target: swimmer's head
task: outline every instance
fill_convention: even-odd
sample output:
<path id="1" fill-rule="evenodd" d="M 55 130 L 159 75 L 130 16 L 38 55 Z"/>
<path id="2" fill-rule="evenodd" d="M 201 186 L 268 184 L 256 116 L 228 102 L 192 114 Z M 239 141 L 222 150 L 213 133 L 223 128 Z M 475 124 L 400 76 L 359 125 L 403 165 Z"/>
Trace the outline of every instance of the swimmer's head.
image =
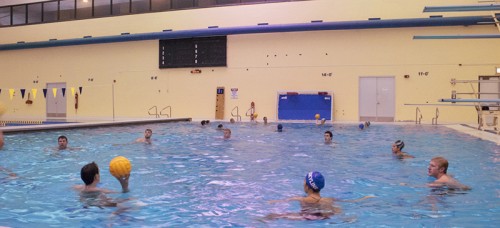
<path id="1" fill-rule="evenodd" d="M 403 141 L 402 140 L 398 140 L 394 143 L 398 149 L 401 150 L 403 149 L 405 145 Z"/>
<path id="2" fill-rule="evenodd" d="M 308 173 L 305 178 L 306 185 L 311 189 L 316 192 L 319 192 L 325 185 L 325 180 L 323 176 L 320 172 L 314 171 Z"/>
<path id="3" fill-rule="evenodd" d="M 92 162 L 82 167 L 81 172 L 81 179 L 84 181 L 85 185 L 89 185 L 93 183 L 96 177 L 99 173 L 99 169 L 96 163 L 94 162 Z"/>
<path id="4" fill-rule="evenodd" d="M 202 127 L 203 126 L 207 124 L 205 120 L 202 120 L 201 123 Z"/>
<path id="5" fill-rule="evenodd" d="M 359 129 L 363 130 L 364 128 L 364 124 L 362 123 L 358 125 Z"/>
<path id="6" fill-rule="evenodd" d="M 146 129 L 144 133 L 144 135 L 146 139 L 150 139 L 152 135 L 152 130 L 150 129 Z"/>
<path id="7" fill-rule="evenodd" d="M 220 124 L 216 127 L 219 129 L 223 129 L 223 125 L 221 124 Z"/>
<path id="8" fill-rule="evenodd" d="M 277 130 L 278 132 L 282 132 L 283 128 L 283 125 L 282 124 L 278 124 L 277 126 Z"/>
<path id="9" fill-rule="evenodd" d="M 58 137 L 58 148 L 62 150 L 67 148 L 68 140 L 66 136 L 62 135 Z"/>

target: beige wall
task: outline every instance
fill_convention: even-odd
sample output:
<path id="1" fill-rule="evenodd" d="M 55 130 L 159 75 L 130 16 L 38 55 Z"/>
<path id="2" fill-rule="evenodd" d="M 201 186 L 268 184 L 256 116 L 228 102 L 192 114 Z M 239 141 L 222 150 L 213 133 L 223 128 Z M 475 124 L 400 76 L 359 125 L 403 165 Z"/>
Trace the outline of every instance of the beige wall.
<path id="1" fill-rule="evenodd" d="M 449 98 L 452 90 L 470 92 L 470 85 L 450 85 L 451 78 L 476 80 L 479 75 L 495 75 L 495 67 L 500 66 L 500 39 L 466 40 L 412 40 L 413 35 L 458 34 L 493 34 L 499 31 L 493 26 L 374 29 L 235 35 L 228 37 L 228 67 L 201 68 L 202 74 L 190 74 L 191 68 L 173 69 L 158 69 L 158 41 L 144 41 L 6 51 L 0 51 L 0 101 L 10 107 L 2 119 L 45 119 L 45 102 L 41 91 L 48 82 L 66 82 L 68 87 L 83 87 L 78 110 L 74 109 L 74 98 L 68 95 L 68 120 L 111 119 L 149 117 L 148 109 L 156 105 L 160 109 L 171 105 L 173 117 L 191 117 L 195 119 L 214 118 L 216 86 L 226 87 L 225 118 L 229 119 L 231 110 L 238 105 L 241 115 L 250 107 L 250 102 L 255 101 L 259 117 L 268 116 L 271 120 L 277 117 L 277 92 L 282 91 L 329 91 L 334 93 L 333 119 L 341 121 L 358 121 L 358 82 L 360 76 L 394 76 L 396 84 L 396 121 L 411 121 L 415 119 L 415 107 L 404 104 L 437 103 L 438 98 Z M 204 28 L 214 25 L 222 27 L 245 26 L 265 22 L 272 24 L 301 23 L 313 20 L 336 21 L 365 20 L 370 17 L 391 18 L 421 18 L 436 14 L 423 14 L 423 6 L 434 4 L 446 5 L 477 4 L 477 1 L 427 1 L 353 0 L 347 1 L 317 0 L 313 1 L 266 4 L 236 7 L 221 7 L 197 10 L 189 10 L 57 23 L 9 28 L 0 28 L 0 44 L 7 44 L 19 41 L 43 41 L 52 38 L 62 39 L 79 38 L 86 35 L 99 36 L 116 35 L 124 32 L 137 33 L 156 32 L 165 29 L 183 30 Z M 440 106 L 440 122 L 460 122 L 473 123 L 478 120 L 474 108 Z M 18 94 L 10 101 L 8 88 L 25 89 L 37 88 L 39 92 L 32 105 L 25 104 Z M 425 122 L 430 122 L 437 106 L 421 106 Z M 230 88 L 238 88 L 238 99 L 231 99 Z M 471 15 L 473 13 L 448 13 L 447 16 Z M 332 73 L 332 77 L 324 77 L 321 73 Z M 419 72 L 428 72 L 428 76 L 419 76 Z M 474 15 L 488 15 L 477 11 Z M 411 75 L 407 80 L 403 75 Z"/>

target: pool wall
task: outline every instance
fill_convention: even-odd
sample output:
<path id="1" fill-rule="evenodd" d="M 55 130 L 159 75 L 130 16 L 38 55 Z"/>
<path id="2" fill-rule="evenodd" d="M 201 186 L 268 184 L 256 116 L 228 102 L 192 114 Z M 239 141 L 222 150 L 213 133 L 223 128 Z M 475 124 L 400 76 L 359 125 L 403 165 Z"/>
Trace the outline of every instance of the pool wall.
<path id="1" fill-rule="evenodd" d="M 250 120 L 245 114 L 253 101 L 260 118 L 266 116 L 271 120 L 277 119 L 277 97 L 279 92 L 315 93 L 325 91 L 333 95 L 332 118 L 336 121 L 358 121 L 360 116 L 360 77 L 388 77 L 394 79 L 394 121 L 415 121 L 416 107 L 422 111 L 422 122 L 430 123 L 439 107 L 439 122 L 478 123 L 474 107 L 427 106 L 409 106 L 404 104 L 436 104 L 438 99 L 451 97 L 451 91 L 472 92 L 469 84 L 451 84 L 450 79 L 477 80 L 480 75 L 495 75 L 495 67 L 500 66 L 500 39 L 414 40 L 414 35 L 459 34 L 498 34 L 498 29 L 492 25 L 456 26 L 441 26 L 437 23 L 428 27 L 397 27 L 366 29 L 353 29 L 349 27 L 337 30 L 262 33 L 229 35 L 227 43 L 227 67 L 200 67 L 201 73 L 190 73 L 194 68 L 159 69 L 158 40 L 150 40 L 0 51 L 1 87 L 0 99 L 8 108 L 2 119 L 13 120 L 26 119 L 45 120 L 48 105 L 42 91 L 49 83 L 64 83 L 67 89 L 62 109 L 68 121 L 92 119 L 153 118 L 159 113 L 163 117 L 191 117 L 195 119 L 214 119 L 216 110 L 216 87 L 225 86 L 224 119 L 228 119 L 238 110 L 244 122 Z M 173 31 L 203 29 L 213 26 L 224 28 L 234 28 L 265 23 L 269 25 L 287 25 L 321 20 L 325 22 L 347 22 L 353 26 L 358 22 L 406 19 L 420 19 L 438 15 L 445 17 L 470 16 L 490 16 L 489 12 L 427 13 L 422 12 L 425 6 L 477 4 L 477 1 L 415 1 L 407 2 L 380 0 L 343 1 L 318 0 L 184 10 L 3 28 L 0 28 L 0 44 L 72 39 L 88 36 L 98 37 L 157 32 L 169 29 Z M 74 91 L 79 94 L 76 110 Z M 30 92 L 32 104 L 25 103 Z M 26 91 L 24 99 L 20 92 L 22 88 Z M 233 88 L 238 90 L 236 94 L 230 94 Z M 37 90 L 35 99 L 32 88 Z M 53 96 L 49 90 L 46 96 Z"/>

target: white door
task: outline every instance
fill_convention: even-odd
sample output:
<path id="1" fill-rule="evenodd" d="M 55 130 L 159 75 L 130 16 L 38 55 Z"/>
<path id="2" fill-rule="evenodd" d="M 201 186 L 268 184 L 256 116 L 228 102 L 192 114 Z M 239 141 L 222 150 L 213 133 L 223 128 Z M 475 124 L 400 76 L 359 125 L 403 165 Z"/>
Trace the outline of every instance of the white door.
<path id="1" fill-rule="evenodd" d="M 395 106 L 395 88 L 394 77 L 360 77 L 359 84 L 359 121 L 394 122 Z"/>
<path id="2" fill-rule="evenodd" d="M 48 118 L 66 118 L 66 103 L 67 91 L 64 92 L 66 92 L 63 97 L 63 88 L 65 91 L 66 87 L 66 83 L 47 83 L 46 105 L 47 117 Z M 55 98 L 53 92 L 55 88 L 56 89 L 56 93 Z"/>

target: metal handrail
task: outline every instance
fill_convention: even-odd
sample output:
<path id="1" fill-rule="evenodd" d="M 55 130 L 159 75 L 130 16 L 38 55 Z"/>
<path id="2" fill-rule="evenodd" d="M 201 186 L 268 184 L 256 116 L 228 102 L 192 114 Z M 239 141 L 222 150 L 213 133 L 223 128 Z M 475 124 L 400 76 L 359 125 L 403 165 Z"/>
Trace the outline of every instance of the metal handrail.
<path id="1" fill-rule="evenodd" d="M 231 115 L 232 117 L 236 117 L 237 121 L 241 121 L 241 115 L 239 115 L 239 110 L 238 106 L 235 106 L 231 111 Z M 236 108 L 236 115 L 233 114 L 233 112 Z"/>
<path id="2" fill-rule="evenodd" d="M 423 117 L 421 112 L 418 106 L 416 109 L 416 113 L 415 124 L 421 124 L 421 120 Z M 420 117 L 417 115 L 420 114 Z"/>
<path id="3" fill-rule="evenodd" d="M 157 106 L 153 106 L 148 110 L 148 114 L 152 116 L 154 115 L 156 118 L 159 118 L 159 115 L 157 110 Z M 156 111 L 153 113 L 151 113 L 152 108 L 153 109 Z"/>
<path id="4" fill-rule="evenodd" d="M 437 107 L 436 110 L 435 116 L 436 117 L 432 118 L 432 123 L 433 125 L 437 125 L 437 121 L 439 116 L 439 110 Z"/>
<path id="5" fill-rule="evenodd" d="M 161 110 L 159 115 L 162 116 L 166 115 L 168 117 L 166 118 L 170 118 L 173 116 L 171 115 L 172 111 L 171 106 L 167 106 L 165 107 Z M 169 114 L 163 114 L 163 112 L 165 109 L 169 109 Z"/>

